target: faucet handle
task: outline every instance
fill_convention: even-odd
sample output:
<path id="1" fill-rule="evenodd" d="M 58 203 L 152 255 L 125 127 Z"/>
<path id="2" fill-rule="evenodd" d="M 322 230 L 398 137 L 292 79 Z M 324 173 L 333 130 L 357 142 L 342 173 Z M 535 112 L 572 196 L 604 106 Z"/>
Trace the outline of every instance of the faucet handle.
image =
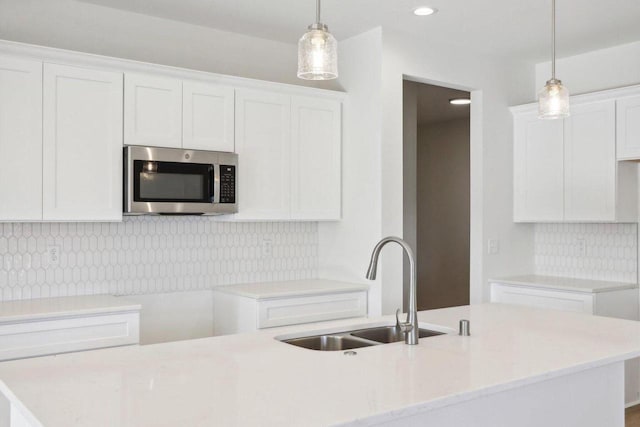
<path id="1" fill-rule="evenodd" d="M 413 330 L 413 325 L 409 322 L 401 322 L 399 325 L 400 330 L 404 333 L 407 333 Z"/>
<path id="2" fill-rule="evenodd" d="M 400 330 L 401 332 L 406 333 L 412 330 L 413 329 L 413 325 L 409 322 L 408 321 L 404 322 L 400 322 L 399 317 L 400 311 L 399 307 L 396 311 L 396 329 Z"/>

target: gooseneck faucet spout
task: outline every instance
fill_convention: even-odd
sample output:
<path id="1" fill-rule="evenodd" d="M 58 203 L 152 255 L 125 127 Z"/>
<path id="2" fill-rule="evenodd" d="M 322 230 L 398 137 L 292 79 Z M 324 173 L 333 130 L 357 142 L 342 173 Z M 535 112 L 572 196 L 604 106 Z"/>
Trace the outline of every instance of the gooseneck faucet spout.
<path id="1" fill-rule="evenodd" d="M 417 301 L 416 278 L 416 269 L 414 253 L 409 245 L 403 240 L 397 237 L 390 236 L 382 239 L 374 248 L 366 276 L 370 280 L 375 280 L 376 276 L 378 260 L 380 252 L 385 245 L 390 242 L 395 242 L 401 246 L 409 259 L 410 269 L 410 287 L 409 308 L 407 316 L 407 321 L 399 324 L 401 328 L 405 333 L 405 343 L 411 345 L 418 344 L 419 332 L 417 317 Z"/>

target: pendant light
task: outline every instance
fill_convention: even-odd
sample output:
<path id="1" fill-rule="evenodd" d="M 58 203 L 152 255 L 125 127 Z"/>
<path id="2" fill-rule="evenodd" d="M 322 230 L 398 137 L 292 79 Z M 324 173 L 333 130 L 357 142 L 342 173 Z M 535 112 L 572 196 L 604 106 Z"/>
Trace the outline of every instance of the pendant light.
<path id="1" fill-rule="evenodd" d="M 308 27 L 309 31 L 300 38 L 298 45 L 298 67 L 297 76 L 302 79 L 309 80 L 328 80 L 338 78 L 337 61 L 337 41 L 329 31 L 327 26 L 321 23 L 321 0 L 316 0 L 316 22 Z"/>
<path id="2" fill-rule="evenodd" d="M 556 72 L 556 45 L 555 40 L 556 32 L 555 28 L 556 22 L 556 11 L 555 0 L 552 0 L 552 73 L 551 79 L 547 81 L 545 86 L 538 95 L 539 109 L 539 118 L 544 119 L 556 119 L 568 117 L 570 114 L 569 91 L 565 88 L 560 80 L 556 79 L 555 70 Z"/>

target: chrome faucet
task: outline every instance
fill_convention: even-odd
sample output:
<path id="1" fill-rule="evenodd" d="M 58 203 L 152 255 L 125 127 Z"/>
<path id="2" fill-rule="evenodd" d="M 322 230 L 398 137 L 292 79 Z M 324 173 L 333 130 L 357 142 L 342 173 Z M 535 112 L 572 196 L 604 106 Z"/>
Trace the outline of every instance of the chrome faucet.
<path id="1" fill-rule="evenodd" d="M 372 254 L 366 277 L 370 280 L 375 280 L 379 254 L 382 248 L 389 242 L 394 242 L 398 244 L 403 248 L 409 259 L 410 267 L 410 287 L 409 308 L 406 322 L 397 322 L 400 328 L 405 334 L 405 344 L 414 345 L 418 344 L 419 336 L 419 332 L 417 316 L 417 306 L 416 273 L 415 257 L 411 248 L 405 241 L 397 237 L 390 236 L 382 239 L 375 247 Z M 396 321 L 398 313 L 396 311 Z"/>

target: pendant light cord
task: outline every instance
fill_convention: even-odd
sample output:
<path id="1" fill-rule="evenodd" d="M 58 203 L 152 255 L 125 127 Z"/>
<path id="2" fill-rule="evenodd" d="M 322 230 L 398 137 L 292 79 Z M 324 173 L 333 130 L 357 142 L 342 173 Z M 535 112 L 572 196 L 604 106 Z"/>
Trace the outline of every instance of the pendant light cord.
<path id="1" fill-rule="evenodd" d="M 316 0 L 316 23 L 321 23 L 321 0 Z"/>
<path id="2" fill-rule="evenodd" d="M 556 76 L 556 38 L 556 1 L 552 0 L 552 79 L 555 80 Z"/>

